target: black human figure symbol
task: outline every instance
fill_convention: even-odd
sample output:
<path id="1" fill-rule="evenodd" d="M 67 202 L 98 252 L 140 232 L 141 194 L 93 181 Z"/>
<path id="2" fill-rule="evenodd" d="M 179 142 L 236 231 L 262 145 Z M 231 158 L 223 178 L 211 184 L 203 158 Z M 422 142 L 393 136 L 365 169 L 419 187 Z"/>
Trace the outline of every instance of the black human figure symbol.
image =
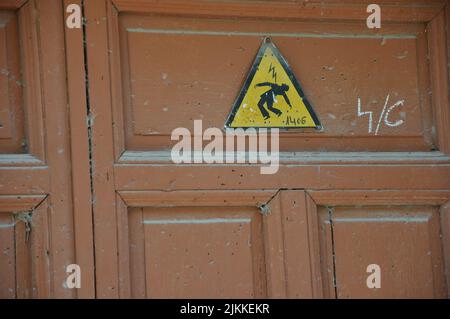
<path id="1" fill-rule="evenodd" d="M 274 83 L 266 82 L 262 82 L 264 83 L 259 83 L 254 86 L 256 87 L 269 86 L 271 89 L 262 94 L 258 103 L 259 109 L 265 120 L 271 117 L 270 116 L 269 112 L 265 109 L 264 104 L 267 104 L 267 109 L 274 113 L 279 117 L 283 112 L 278 109 L 273 107 L 275 97 L 281 95 L 285 100 L 288 105 L 292 108 L 290 101 L 286 94 L 290 87 L 286 84 L 278 85 Z"/>

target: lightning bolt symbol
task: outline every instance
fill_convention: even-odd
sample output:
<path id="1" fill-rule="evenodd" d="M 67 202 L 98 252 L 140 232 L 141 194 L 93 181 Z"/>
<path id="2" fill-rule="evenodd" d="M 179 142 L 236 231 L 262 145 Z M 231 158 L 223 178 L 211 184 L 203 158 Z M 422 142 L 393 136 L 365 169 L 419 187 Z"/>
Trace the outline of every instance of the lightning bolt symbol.
<path id="1" fill-rule="evenodd" d="M 276 83 L 277 81 L 277 74 L 275 70 L 275 67 L 271 64 L 269 68 L 269 73 L 272 73 L 273 80 L 274 78 Z"/>

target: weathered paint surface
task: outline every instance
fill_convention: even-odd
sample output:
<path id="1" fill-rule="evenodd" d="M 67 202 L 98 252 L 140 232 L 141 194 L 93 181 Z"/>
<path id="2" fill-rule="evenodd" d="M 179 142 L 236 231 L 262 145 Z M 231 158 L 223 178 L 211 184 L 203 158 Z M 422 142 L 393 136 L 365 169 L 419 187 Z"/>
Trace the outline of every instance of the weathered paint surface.
<path id="1" fill-rule="evenodd" d="M 445 1 L 380 1 L 384 22 L 381 30 L 367 30 L 365 5 L 370 1 L 353 1 L 342 8 L 333 1 L 203 1 L 109 0 L 85 1 L 86 30 L 64 28 L 64 5 L 82 1 L 36 0 L 7 0 L 0 2 L 0 298 L 60 297 L 139 298 L 166 297 L 346 298 L 411 297 L 441 298 L 449 296 L 450 260 L 450 132 L 448 46 L 449 7 Z M 194 120 L 202 119 L 205 127 L 222 127 L 264 38 L 270 36 L 287 60 L 324 129 L 304 128 L 282 132 L 280 143 L 280 169 L 276 175 L 261 175 L 258 165 L 197 164 L 175 165 L 170 161 L 170 134 L 175 127 L 191 128 Z M 82 270 L 82 288 L 76 291 L 66 288 L 66 265 L 78 263 Z M 367 287 L 368 269 L 376 263 L 381 271 L 381 288 L 371 289 Z"/>

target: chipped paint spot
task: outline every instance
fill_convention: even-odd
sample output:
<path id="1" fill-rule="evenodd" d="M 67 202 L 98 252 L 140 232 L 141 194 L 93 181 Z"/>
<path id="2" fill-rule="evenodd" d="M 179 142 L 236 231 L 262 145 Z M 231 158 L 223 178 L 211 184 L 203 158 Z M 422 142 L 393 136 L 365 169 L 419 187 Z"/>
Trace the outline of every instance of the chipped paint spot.
<path id="1" fill-rule="evenodd" d="M 402 59 L 406 58 L 408 55 L 408 51 L 407 50 L 403 51 L 403 52 L 396 55 L 395 56 L 396 58 L 401 60 Z"/>
<path id="2" fill-rule="evenodd" d="M 333 114 L 329 113 L 327 114 L 330 119 L 335 120 L 336 118 L 337 117 Z"/>

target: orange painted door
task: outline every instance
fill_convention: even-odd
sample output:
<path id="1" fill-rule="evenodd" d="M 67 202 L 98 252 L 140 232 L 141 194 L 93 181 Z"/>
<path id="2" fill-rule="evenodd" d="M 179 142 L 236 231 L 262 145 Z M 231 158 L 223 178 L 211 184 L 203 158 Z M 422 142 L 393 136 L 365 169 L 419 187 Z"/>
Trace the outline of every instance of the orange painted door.
<path id="1" fill-rule="evenodd" d="M 86 200 L 91 201 L 85 196 L 79 199 L 79 204 L 73 205 L 72 194 L 78 194 L 80 183 L 72 187 L 72 152 L 70 139 L 69 108 L 76 109 L 84 106 L 69 100 L 69 91 L 66 85 L 67 78 L 64 29 L 63 5 L 62 1 L 8 0 L 0 2 L 0 298 L 72 298 L 76 296 L 94 296 L 92 280 L 93 260 L 91 227 L 83 228 L 83 216 L 91 211 L 78 210 L 74 218 L 74 208 Z M 79 263 L 85 266 L 83 285 L 79 291 L 65 287 L 67 265 Z M 91 242 L 82 253 L 80 247 L 75 245 L 74 236 L 76 232 L 83 233 L 85 244 Z M 78 169 L 73 172 L 86 180 L 89 194 L 89 175 Z M 75 158 L 82 159 L 81 154 L 77 154 Z"/>
<path id="2" fill-rule="evenodd" d="M 448 296 L 450 161 L 447 26 L 445 1 L 378 1 L 382 9 L 382 29 L 369 29 L 366 24 L 368 1 L 353 1 L 341 7 L 334 1 L 309 1 L 302 3 L 287 1 L 182 1 L 101 0 L 85 2 L 89 114 L 97 297 L 145 298 L 166 297 L 284 297 L 301 298 L 416 297 L 439 298 Z M 174 164 L 171 159 L 171 132 L 178 127 L 193 131 L 194 120 L 202 120 L 203 128 L 222 128 L 265 36 L 270 36 L 290 65 L 323 126 L 322 130 L 307 129 L 282 131 L 280 135 L 280 168 L 275 175 L 261 175 L 259 165 L 237 164 Z"/>
<path id="3" fill-rule="evenodd" d="M 378 1 L 382 9 L 382 29 L 367 29 L 366 22 L 368 1 L 353 1 L 344 7 L 331 0 L 302 3 L 287 1 L 244 2 L 113 0 L 83 1 L 59 0 L 7 0 L 0 2 L 0 298 L 78 297 L 149 298 L 167 297 L 244 298 L 387 298 L 410 297 L 441 298 L 449 296 L 450 162 L 448 40 L 449 7 L 445 1 Z M 263 175 L 258 164 L 173 164 L 171 132 L 178 127 L 193 131 L 194 120 L 202 120 L 203 128 L 222 128 L 264 38 L 270 36 L 290 65 L 321 122 L 324 129 L 287 130 L 280 133 L 280 168 L 275 175 Z M 85 28 L 66 28 L 67 5 L 82 5 L 86 20 Z M 67 265 L 78 264 L 81 270 L 81 289 L 67 288 Z"/>

